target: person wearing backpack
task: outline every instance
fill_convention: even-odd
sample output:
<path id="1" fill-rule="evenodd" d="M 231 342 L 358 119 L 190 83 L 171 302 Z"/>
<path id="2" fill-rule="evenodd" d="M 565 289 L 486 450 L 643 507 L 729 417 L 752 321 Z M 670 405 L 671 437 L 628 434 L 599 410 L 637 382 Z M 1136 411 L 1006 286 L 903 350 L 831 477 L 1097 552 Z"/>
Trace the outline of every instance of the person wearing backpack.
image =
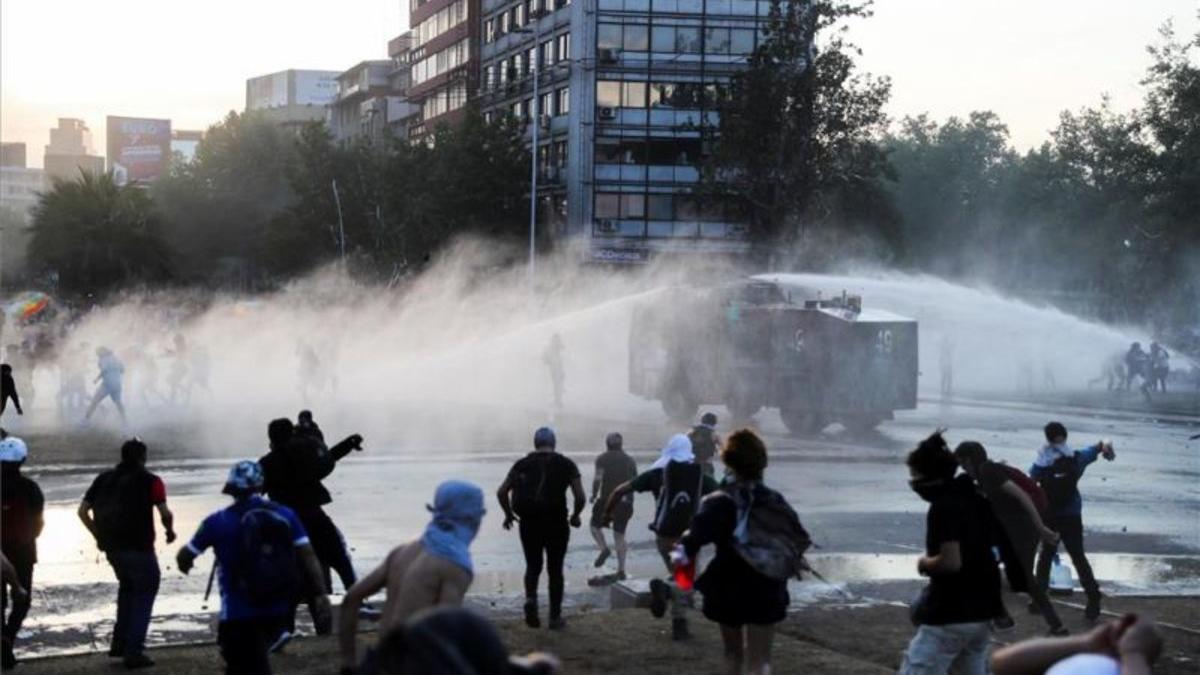
<path id="1" fill-rule="evenodd" d="M 1061 536 L 1061 542 L 1069 554 L 1087 598 L 1084 617 L 1089 621 L 1095 621 L 1100 614 L 1102 596 L 1084 549 L 1082 515 L 1082 498 L 1077 485 L 1087 467 L 1102 456 L 1108 461 L 1113 461 L 1116 455 L 1112 445 L 1103 441 L 1080 450 L 1074 450 L 1067 445 L 1068 430 L 1060 422 L 1049 422 L 1044 430 L 1047 443 L 1040 451 L 1029 472 L 1046 494 L 1048 505 L 1047 525 Z M 1057 544 L 1044 543 L 1038 560 L 1036 575 L 1038 585 L 1044 589 L 1048 586 L 1052 560 L 1057 552 Z"/>
<path id="2" fill-rule="evenodd" d="M 78 509 L 78 516 L 106 556 L 119 582 L 117 613 L 109 656 L 123 657 L 125 666 L 131 669 L 153 666 L 153 662 L 144 653 L 145 641 L 161 577 L 154 546 L 155 538 L 153 511 L 158 510 L 168 545 L 176 539 L 173 527 L 174 517 L 167 505 L 165 484 L 160 478 L 146 469 L 147 447 L 140 439 L 134 438 L 121 445 L 121 461 L 115 468 L 100 474 L 85 493 Z"/>
<path id="3" fill-rule="evenodd" d="M 33 572 L 37 559 L 37 540 L 43 529 L 44 496 L 38 484 L 19 472 L 28 454 L 26 443 L 18 437 L 6 436 L 0 441 L 0 501 L 2 505 L 2 520 L 0 524 L 0 549 L 13 567 L 19 587 L 24 589 L 24 593 L 17 593 L 14 586 L 9 610 L 9 590 L 0 588 L 0 620 L 4 622 L 0 646 L 0 668 L 11 669 L 17 665 L 13 647 L 30 607 Z"/>
<path id="4" fill-rule="evenodd" d="M 526 624 L 533 629 L 540 626 L 537 591 L 543 563 L 547 569 L 550 602 L 548 627 L 553 630 L 563 629 L 567 625 L 561 614 L 564 589 L 563 568 L 570 535 L 570 527 L 581 527 L 580 516 L 587 502 L 578 468 L 572 460 L 556 452 L 556 437 L 552 429 L 542 426 L 534 434 L 534 451 L 515 463 L 498 489 L 497 498 L 505 517 L 503 528 L 509 531 L 516 522 L 526 563 L 524 582 L 526 596 L 524 611 Z M 568 521 L 565 493 L 569 488 L 574 498 L 573 510 Z"/>
<path id="5" fill-rule="evenodd" d="M 720 445 L 720 441 L 715 431 L 718 420 L 717 416 L 711 412 L 707 412 L 701 417 L 700 424 L 694 427 L 688 435 L 696 462 L 701 465 L 706 475 L 713 476 L 715 471 L 713 462 Z"/>
<path id="6" fill-rule="evenodd" d="M 222 491 L 233 498 L 233 504 L 206 517 L 190 541 L 177 552 L 176 563 L 183 574 L 189 573 L 198 557 L 211 546 L 216 557 L 221 600 L 217 640 L 228 675 L 267 675 L 271 672 L 268 654 L 272 644 L 284 635 L 280 630 L 299 596 L 307 589 L 312 592 L 318 621 L 331 622 L 331 610 L 318 560 L 300 519 L 289 507 L 263 499 L 264 475 L 258 463 L 249 460 L 236 463 L 231 469 Z"/>
<path id="7" fill-rule="evenodd" d="M 674 565 L 685 566 L 695 559 L 702 546 L 715 543 L 717 553 L 695 582 L 695 588 L 703 594 L 703 615 L 720 626 L 729 673 L 765 674 L 769 672 L 771 643 L 775 625 L 785 618 L 790 599 L 787 589 L 788 579 L 799 576 L 804 567 L 803 555 L 812 542 L 795 512 L 781 494 L 763 484 L 763 475 L 768 462 L 767 450 L 761 438 L 748 428 L 731 433 L 719 455 L 729 471 L 729 477 L 720 488 L 703 499 L 696 515 L 671 556 Z"/>
<path id="8" fill-rule="evenodd" d="M 690 440 L 683 433 L 672 436 L 650 469 L 632 480 L 617 487 L 609 497 L 605 513 L 610 517 L 620 502 L 628 495 L 635 492 L 650 492 L 656 496 L 655 516 L 649 527 L 656 534 L 656 546 L 669 575 L 673 575 L 674 566 L 670 558 L 671 552 L 690 525 L 703 496 L 718 489 L 719 484 L 696 463 Z M 685 611 L 690 599 L 691 590 L 682 589 L 672 581 L 652 579 L 650 583 L 652 614 L 657 618 L 664 616 L 668 603 L 672 610 L 672 636 L 676 641 L 689 638 Z"/>
<path id="9" fill-rule="evenodd" d="M 983 444 L 967 440 L 956 447 L 954 454 L 964 472 L 973 479 L 989 502 L 992 512 L 1000 526 L 997 534 L 1006 537 L 1000 546 L 1010 584 L 1014 591 L 1024 591 L 1029 595 L 1034 609 L 1043 616 L 1049 627 L 1049 635 L 1060 636 L 1068 632 L 1050 601 L 1045 589 L 1035 581 L 1034 563 L 1039 544 L 1056 545 L 1059 539 L 1058 534 L 1046 526 L 1042 516 L 1047 504 L 1045 496 L 1039 485 L 1018 469 L 991 461 Z M 1001 617 L 1007 619 L 1000 628 L 1012 627 L 1012 620 L 1006 611 Z"/>

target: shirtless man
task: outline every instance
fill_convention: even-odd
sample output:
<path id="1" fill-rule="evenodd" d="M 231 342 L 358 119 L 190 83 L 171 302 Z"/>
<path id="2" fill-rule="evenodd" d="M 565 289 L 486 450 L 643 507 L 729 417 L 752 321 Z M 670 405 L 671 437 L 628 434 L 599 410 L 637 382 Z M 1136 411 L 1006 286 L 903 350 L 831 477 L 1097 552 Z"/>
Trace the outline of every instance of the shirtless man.
<path id="1" fill-rule="evenodd" d="M 484 515 L 483 494 L 479 487 L 467 482 L 453 480 L 442 483 L 436 490 L 433 505 L 428 507 L 432 514 L 432 519 L 421 538 L 401 545 L 391 551 L 378 567 L 351 587 L 344 597 L 340 612 L 339 633 L 343 673 L 354 673 L 358 665 L 356 640 L 359 609 L 367 598 L 386 587 L 386 599 L 378 628 L 378 635 L 387 635 L 392 629 L 403 625 L 414 614 L 423 609 L 439 606 L 460 606 L 473 578 L 473 569 L 469 546 L 477 533 Z"/>

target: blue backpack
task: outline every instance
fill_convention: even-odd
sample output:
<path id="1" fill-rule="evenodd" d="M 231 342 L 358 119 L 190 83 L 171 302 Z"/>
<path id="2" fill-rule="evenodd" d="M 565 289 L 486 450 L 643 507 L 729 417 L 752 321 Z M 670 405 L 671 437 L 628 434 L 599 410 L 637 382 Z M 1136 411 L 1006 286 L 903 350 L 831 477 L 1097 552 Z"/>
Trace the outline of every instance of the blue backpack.
<path id="1" fill-rule="evenodd" d="M 254 506 L 241 515 L 237 571 L 234 577 L 238 586 L 252 605 L 262 607 L 293 600 L 298 596 L 300 587 L 299 564 L 296 553 L 291 525 L 283 515 L 268 505 L 263 504 Z"/>

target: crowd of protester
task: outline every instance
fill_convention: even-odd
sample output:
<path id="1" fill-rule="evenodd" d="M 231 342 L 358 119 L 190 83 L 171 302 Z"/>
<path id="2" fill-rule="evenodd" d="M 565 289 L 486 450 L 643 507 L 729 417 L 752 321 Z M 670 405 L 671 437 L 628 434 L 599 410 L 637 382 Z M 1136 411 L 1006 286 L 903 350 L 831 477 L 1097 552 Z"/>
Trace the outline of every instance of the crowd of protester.
<path id="1" fill-rule="evenodd" d="M 392 549 L 375 569 L 358 579 L 342 531 L 324 510 L 332 498 L 323 484 L 341 460 L 364 445 L 357 433 L 330 447 L 309 411 L 296 419 L 279 418 L 268 424 L 268 454 L 234 464 L 221 488 L 232 502 L 204 518 L 175 556 L 179 571 L 188 575 L 207 550 L 213 550 L 221 600 L 216 639 L 227 673 L 270 673 L 270 657 L 296 635 L 296 607 L 307 604 L 317 634 L 332 633 L 335 621 L 329 600 L 335 573 L 347 591 L 337 616 L 341 673 L 557 672 L 562 668 L 552 655 L 511 656 L 489 621 L 462 606 L 476 573 L 470 547 L 487 512 L 483 489 L 464 480 L 446 480 L 434 490 L 428 524 L 419 536 Z M 903 656 L 900 673 L 1148 673 L 1162 646 L 1153 622 L 1132 615 L 1098 625 L 1103 598 L 1084 551 L 1080 478 L 1097 459 L 1115 460 L 1116 452 L 1107 440 L 1075 450 L 1062 423 L 1052 422 L 1028 472 L 990 460 L 984 445 L 967 439 L 952 450 L 941 430 L 920 442 L 906 457 L 911 489 L 928 504 L 924 549 L 916 570 L 929 581 L 909 610 L 916 630 Z M 609 434 L 595 462 L 590 530 L 600 550 L 594 566 L 603 567 L 611 554 L 603 530 L 613 529 L 618 571 L 607 582 L 626 580 L 626 528 L 634 517 L 632 494 L 651 493 L 656 504 L 648 519 L 664 571 L 649 582 L 649 610 L 657 618 L 670 612 L 672 640 L 695 640 L 688 623 L 698 596 L 703 617 L 719 625 L 726 670 L 732 675 L 769 673 L 775 626 L 785 619 L 791 601 L 787 584 L 810 569 L 804 556 L 812 542 L 792 505 L 769 485 L 769 449 L 755 430 L 737 429 L 721 440 L 716 434 L 717 418 L 709 412 L 690 432 L 670 436 L 654 463 L 640 473 L 619 432 Z M 177 539 L 164 481 L 148 469 L 149 448 L 135 437 L 121 445 L 119 464 L 97 476 L 79 502 L 78 514 L 119 580 L 116 616 L 108 653 L 132 670 L 154 665 L 145 648 L 161 574 L 155 550 L 156 516 L 168 545 Z M 513 464 L 496 492 L 505 530 L 516 526 L 525 560 L 524 619 L 529 628 L 541 628 L 540 579 L 544 570 L 548 580 L 547 628 L 564 630 L 564 558 L 589 500 L 576 462 L 559 451 L 555 430 L 544 426 L 533 433 L 533 450 Z M 16 666 L 14 645 L 29 607 L 45 500 L 37 484 L 20 473 L 29 451 L 23 440 L 0 433 L 3 510 L 3 668 Z M 1087 598 L 1085 619 L 1096 627 L 1072 636 L 1047 596 L 1048 574 L 1060 544 L 1067 549 Z M 1029 595 L 1029 610 L 1046 622 L 1048 637 L 992 650 L 993 634 L 1016 623 L 1001 597 L 1001 564 L 1012 590 Z M 360 651 L 359 619 L 378 620 L 378 639 Z M 381 590 L 386 594 L 381 611 L 367 604 Z M 696 563 L 709 545 L 715 552 L 703 567 Z"/>

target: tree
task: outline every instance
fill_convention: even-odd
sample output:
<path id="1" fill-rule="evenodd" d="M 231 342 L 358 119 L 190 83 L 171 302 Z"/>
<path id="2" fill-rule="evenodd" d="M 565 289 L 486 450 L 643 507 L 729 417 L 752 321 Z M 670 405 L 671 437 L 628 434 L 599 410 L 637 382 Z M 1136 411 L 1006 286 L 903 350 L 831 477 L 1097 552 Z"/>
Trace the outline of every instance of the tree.
<path id="1" fill-rule="evenodd" d="M 718 100 L 719 124 L 712 148 L 702 167 L 703 191 L 712 198 L 731 197 L 745 202 L 751 226 L 751 236 L 760 244 L 789 243 L 808 228 L 834 222 L 871 221 L 882 215 L 892 220 L 880 179 L 890 173 L 886 152 L 879 141 L 888 125 L 883 107 L 890 95 L 890 80 L 857 73 L 853 57 L 858 51 L 841 36 L 842 27 L 818 49 L 816 39 L 848 18 L 869 16 L 870 2 L 773 0 L 760 45 L 750 57 L 748 68 L 733 77 L 728 94 Z M 885 226 L 879 233 L 894 241 L 894 232 Z"/>
<path id="2" fill-rule="evenodd" d="M 118 186 L 111 173 L 97 175 L 81 171 L 79 178 L 71 181 L 56 179 L 51 190 L 43 194 L 34 210 L 33 233 L 29 248 L 31 258 L 46 271 L 57 274 L 60 288 L 69 293 L 101 293 L 134 283 L 163 281 L 170 278 L 172 255 L 163 237 L 161 217 L 147 191 L 135 185 Z"/>
<path id="3" fill-rule="evenodd" d="M 268 224 L 294 200 L 287 172 L 295 161 L 295 137 L 260 115 L 230 112 L 222 121 L 210 127 L 197 147 L 196 156 L 191 163 L 173 165 L 170 174 L 154 184 L 153 193 L 167 220 L 166 237 L 176 250 L 188 254 L 181 258 L 181 275 L 197 281 L 251 284 L 266 272 L 264 241 Z"/>

